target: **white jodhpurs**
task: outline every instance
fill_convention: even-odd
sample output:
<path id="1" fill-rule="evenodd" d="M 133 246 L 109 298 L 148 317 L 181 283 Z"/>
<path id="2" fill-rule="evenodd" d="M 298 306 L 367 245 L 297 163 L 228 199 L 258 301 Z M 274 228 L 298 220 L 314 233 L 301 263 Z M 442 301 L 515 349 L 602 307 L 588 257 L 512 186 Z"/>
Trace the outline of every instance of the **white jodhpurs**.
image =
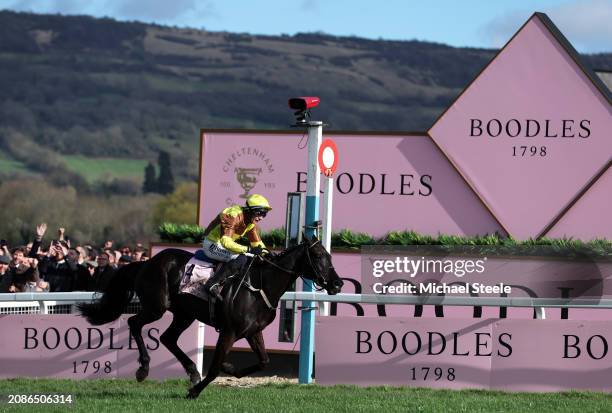
<path id="1" fill-rule="evenodd" d="M 218 242 L 213 242 L 207 239 L 203 240 L 203 250 L 206 256 L 214 260 L 223 262 L 227 262 L 237 258 L 239 254 L 234 253 L 228 250 L 224 247 Z"/>

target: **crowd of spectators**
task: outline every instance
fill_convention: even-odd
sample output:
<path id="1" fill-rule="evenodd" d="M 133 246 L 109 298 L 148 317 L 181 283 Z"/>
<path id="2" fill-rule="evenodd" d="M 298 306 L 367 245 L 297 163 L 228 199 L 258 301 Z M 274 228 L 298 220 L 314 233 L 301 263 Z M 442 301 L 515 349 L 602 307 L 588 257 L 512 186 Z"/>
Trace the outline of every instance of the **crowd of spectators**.
<path id="1" fill-rule="evenodd" d="M 116 249 L 113 241 L 106 241 L 103 247 L 97 249 L 89 245 L 72 245 L 63 228 L 58 229 L 57 238 L 45 243 L 44 238 L 47 228 L 47 224 L 43 223 L 36 227 L 36 232 L 34 240 L 26 245 L 10 248 L 4 240 L 0 240 L 0 293 L 17 292 L 58 292 L 81 291 L 103 291 L 116 269 L 133 261 L 143 261 L 149 258 L 141 243 L 134 247 L 124 246 Z"/>

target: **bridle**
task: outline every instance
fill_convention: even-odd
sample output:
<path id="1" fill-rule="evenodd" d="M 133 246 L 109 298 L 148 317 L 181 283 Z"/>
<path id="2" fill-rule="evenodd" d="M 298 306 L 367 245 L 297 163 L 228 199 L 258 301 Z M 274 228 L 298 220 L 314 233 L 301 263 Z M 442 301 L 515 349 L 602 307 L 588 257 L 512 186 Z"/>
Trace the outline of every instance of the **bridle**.
<path id="1" fill-rule="evenodd" d="M 244 273 L 243 277 L 231 301 L 235 299 L 241 286 L 245 286 L 249 290 L 254 293 L 259 293 L 261 297 L 268 307 L 271 310 L 275 309 L 277 304 L 273 306 L 262 288 L 256 288 L 251 285 L 250 281 L 245 281 L 246 278 L 254 261 L 255 260 L 251 260 L 247 269 Z M 314 281 L 314 287 L 316 291 L 324 291 L 326 283 L 325 279 L 313 264 L 309 250 L 319 242 L 318 240 L 306 249 L 306 254 L 308 262 L 316 277 Z M 306 281 L 306 278 L 294 271 L 283 267 L 266 258 L 263 256 L 258 256 L 259 259 L 280 270 L 291 275 L 302 278 L 303 281 Z M 317 284 L 323 287 L 317 287 Z M 333 270 L 332 266 L 329 268 Z"/>
<path id="2" fill-rule="evenodd" d="M 321 291 L 325 290 L 325 285 L 327 284 L 325 279 L 320 272 L 318 272 L 312 261 L 309 250 L 318 243 L 320 243 L 320 239 L 315 242 L 306 249 L 306 254 L 309 266 L 310 266 L 316 277 L 314 281 L 314 287 L 316 291 Z M 300 274 L 300 278 L 304 281 L 307 280 Z M 330 266 L 330 270 L 334 268 Z M 317 287 L 318 284 L 322 287 Z"/>
<path id="3" fill-rule="evenodd" d="M 296 272 L 283 267 L 262 256 L 259 257 L 265 262 L 282 271 L 289 274 L 294 275 L 300 278 L 304 281 L 308 280 L 310 281 L 314 281 L 314 287 L 316 291 L 321 291 L 325 290 L 326 282 L 325 277 L 318 271 L 316 267 L 313 263 L 310 253 L 310 249 L 321 242 L 318 240 L 315 242 L 306 249 L 306 255 L 308 263 L 315 275 L 315 279 L 311 280 Z M 330 270 L 333 270 L 333 266 L 330 266 Z M 317 285 L 322 286 L 317 288 Z"/>

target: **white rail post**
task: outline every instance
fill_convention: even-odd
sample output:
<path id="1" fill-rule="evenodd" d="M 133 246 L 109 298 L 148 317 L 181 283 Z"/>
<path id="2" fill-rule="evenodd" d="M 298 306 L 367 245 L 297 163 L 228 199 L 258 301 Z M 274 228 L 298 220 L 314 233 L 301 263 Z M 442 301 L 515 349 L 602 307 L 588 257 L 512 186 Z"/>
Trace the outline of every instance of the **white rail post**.
<path id="1" fill-rule="evenodd" d="M 325 178 L 324 198 L 323 203 L 325 208 L 323 220 L 322 235 L 322 243 L 326 250 L 331 253 L 332 218 L 333 198 L 333 188 L 334 180 L 333 175 Z M 319 314 L 323 316 L 328 316 L 330 309 L 330 302 L 327 301 L 320 304 L 319 309 Z"/>

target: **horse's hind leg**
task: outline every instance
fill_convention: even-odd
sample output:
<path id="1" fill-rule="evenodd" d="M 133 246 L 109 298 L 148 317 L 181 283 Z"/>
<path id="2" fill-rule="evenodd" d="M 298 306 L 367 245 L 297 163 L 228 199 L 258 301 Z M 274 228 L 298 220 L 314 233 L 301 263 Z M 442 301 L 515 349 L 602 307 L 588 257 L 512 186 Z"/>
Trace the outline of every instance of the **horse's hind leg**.
<path id="1" fill-rule="evenodd" d="M 149 370 L 150 357 L 148 353 L 142 337 L 142 329 L 144 325 L 151 323 L 161 318 L 165 311 L 165 309 L 158 309 L 151 311 L 150 309 L 142 308 L 137 314 L 129 318 L 128 321 L 130 332 L 137 345 L 139 353 L 139 359 L 138 359 L 140 366 L 136 373 L 136 378 L 140 383 L 148 376 Z"/>
<path id="2" fill-rule="evenodd" d="M 230 363 L 222 363 L 221 369 L 225 373 L 233 376 L 239 378 L 249 375 L 262 370 L 269 364 L 269 357 L 266 350 L 262 333 L 261 331 L 250 337 L 246 337 L 251 348 L 255 353 L 259 359 L 259 363 L 239 370 L 236 370 L 234 366 Z"/>
<path id="3" fill-rule="evenodd" d="M 192 385 L 196 384 L 202 379 L 196 365 L 179 347 L 177 342 L 181 334 L 192 324 L 195 319 L 196 318 L 182 313 L 175 312 L 172 322 L 160 337 L 160 340 L 164 345 L 177 359 L 181 363 L 188 375 Z"/>
<path id="4" fill-rule="evenodd" d="M 219 336 L 212 361 L 209 369 L 205 378 L 189 390 L 187 397 L 193 399 L 197 398 L 202 390 L 217 377 L 221 370 L 221 366 L 228 353 L 229 353 L 235 341 L 235 337 L 233 332 L 224 332 L 222 331 Z"/>

